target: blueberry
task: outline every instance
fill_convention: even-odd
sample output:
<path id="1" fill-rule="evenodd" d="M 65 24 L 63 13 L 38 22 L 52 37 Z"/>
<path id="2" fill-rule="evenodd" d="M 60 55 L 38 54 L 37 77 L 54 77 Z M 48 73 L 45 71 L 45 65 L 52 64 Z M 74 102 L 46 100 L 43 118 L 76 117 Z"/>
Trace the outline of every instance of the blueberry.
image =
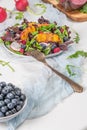
<path id="1" fill-rule="evenodd" d="M 14 104 L 12 103 L 8 103 L 7 106 L 9 109 L 13 109 L 14 108 Z"/>
<path id="2" fill-rule="evenodd" d="M 6 99 L 3 101 L 7 104 L 11 102 L 10 99 Z"/>
<path id="3" fill-rule="evenodd" d="M 0 82 L 0 87 L 4 88 L 6 85 L 7 84 L 3 81 L 4 82 Z"/>
<path id="4" fill-rule="evenodd" d="M 2 108 L 1 106 L 1 112 L 6 113 L 7 109 L 8 110 L 7 106 L 3 106 Z"/>
<path id="5" fill-rule="evenodd" d="M 17 112 L 15 108 L 14 107 L 11 111 L 13 115 L 14 114 Z"/>
<path id="6" fill-rule="evenodd" d="M 9 94 L 9 90 L 6 86 L 2 91 L 2 92 L 5 96 L 8 92 Z"/>
<path id="7" fill-rule="evenodd" d="M 4 101 L 0 101 L 0 107 L 4 106 L 5 104 L 5 102 Z"/>
<path id="8" fill-rule="evenodd" d="M 11 88 L 15 88 L 15 85 L 11 84 L 13 83 L 9 83 L 6 85 L 13 87 Z"/>
<path id="9" fill-rule="evenodd" d="M 9 91 L 13 91 L 14 89 L 12 86 L 8 85 L 6 87 Z"/>
<path id="10" fill-rule="evenodd" d="M 46 45 L 43 43 L 40 44 L 43 50 L 46 49 Z"/>
<path id="11" fill-rule="evenodd" d="M 10 111 L 8 111 L 4 114 L 7 116 L 12 115 L 12 112 Z"/>
<path id="12" fill-rule="evenodd" d="M 4 117 L 4 115 L 0 110 L 0 117 Z"/>
<path id="13" fill-rule="evenodd" d="M 3 100 L 4 96 L 1 92 L 0 96 L 0 100 Z"/>
<path id="14" fill-rule="evenodd" d="M 58 45 L 54 44 L 51 46 L 51 50 L 54 50 L 57 46 Z"/>
<path id="15" fill-rule="evenodd" d="M 21 47 L 23 49 L 27 48 L 26 47 L 26 45 L 22 44 Z"/>
<path id="16" fill-rule="evenodd" d="M 23 31 L 23 27 L 21 27 L 23 26 L 19 27 L 19 31 Z"/>
<path id="17" fill-rule="evenodd" d="M 68 37 L 64 37 L 63 40 L 63 42 L 65 42 L 69 40 L 69 38 Z"/>
<path id="18" fill-rule="evenodd" d="M 22 101 L 18 101 L 18 103 L 16 104 L 23 106 L 24 104 L 24 102 Z"/>
<path id="19" fill-rule="evenodd" d="M 16 90 L 15 92 L 17 96 L 20 96 L 21 95 L 21 91 L 20 90 Z"/>
<path id="20" fill-rule="evenodd" d="M 17 90 L 21 91 L 21 89 L 17 87 L 16 86 L 15 91 L 19 91 Z"/>
<path id="21" fill-rule="evenodd" d="M 23 101 L 25 101 L 26 97 L 24 94 L 21 94 L 20 100 L 21 99 Z"/>
<path id="22" fill-rule="evenodd" d="M 0 88 L 0 94 L 2 90 L 2 89 L 1 85 Z"/>
<path id="23" fill-rule="evenodd" d="M 15 98 L 19 100 L 19 96 L 17 95 L 15 95 Z"/>
<path id="24" fill-rule="evenodd" d="M 13 106 L 17 105 L 18 100 L 16 99 L 12 99 L 12 101 L 11 102 L 15 105 Z"/>
<path id="25" fill-rule="evenodd" d="M 10 93 L 8 93 L 6 97 L 6 98 L 11 99 L 15 98 L 14 97 L 14 94 Z"/>
<path id="26" fill-rule="evenodd" d="M 16 108 L 17 111 L 21 110 L 22 106 L 21 105 L 17 105 Z"/>
<path id="27" fill-rule="evenodd" d="M 15 97 L 15 94 L 16 96 L 15 91 L 11 91 L 11 92 Z"/>

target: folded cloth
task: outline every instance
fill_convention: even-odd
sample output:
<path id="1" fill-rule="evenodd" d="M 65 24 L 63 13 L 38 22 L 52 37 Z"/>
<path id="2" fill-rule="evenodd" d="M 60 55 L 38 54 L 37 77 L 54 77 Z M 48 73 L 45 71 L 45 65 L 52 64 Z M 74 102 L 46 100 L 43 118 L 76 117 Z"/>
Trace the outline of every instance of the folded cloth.
<path id="1" fill-rule="evenodd" d="M 11 82 L 17 86 L 21 88 L 26 95 L 27 99 L 27 104 L 25 108 L 22 113 L 15 118 L 7 122 L 8 126 L 7 130 L 14 130 L 27 119 L 30 119 L 38 117 L 44 115 L 54 108 L 57 104 L 65 98 L 73 93 L 73 90 L 69 84 L 63 80 L 53 72 L 46 66 L 42 63 L 34 59 L 33 57 L 29 56 L 29 58 L 25 57 L 18 56 L 10 54 L 3 46 L 0 46 L 0 60 L 4 60 L 9 62 L 11 66 L 15 69 L 15 72 L 11 72 L 11 71 L 8 67 L 4 67 L 4 69 L 1 65 L 0 68 L 2 75 L 0 78 L 0 81 L 3 81 L 3 79 L 7 82 Z M 82 74 L 80 69 L 81 67 L 82 62 L 82 58 L 80 57 L 77 59 L 67 59 L 67 57 L 76 51 L 75 49 L 75 45 L 74 45 L 70 47 L 69 46 L 68 50 L 57 56 L 50 58 L 46 59 L 49 64 L 53 67 L 69 77 L 73 80 L 79 83 L 81 82 L 81 76 Z M 71 65 L 76 66 L 72 71 L 76 73 L 76 75 L 70 77 L 66 69 L 66 65 Z"/>
<path id="2" fill-rule="evenodd" d="M 0 46 L 0 60 L 4 60 L 10 63 L 15 70 L 15 72 L 11 72 L 11 71 L 8 67 L 4 67 L 0 66 L 0 73 L 2 73 L 2 77 L 1 75 L 0 80 L 1 82 L 3 79 L 7 82 L 11 82 L 17 86 L 21 88 L 26 95 L 27 99 L 27 104 L 25 108 L 22 113 L 21 112 L 18 116 L 11 120 L 7 122 L 8 125 L 7 130 L 14 130 L 27 119 L 37 118 L 38 117 L 44 115 L 54 108 L 59 102 L 73 93 L 73 90 L 69 84 L 63 80 L 53 72 L 46 66 L 42 63 L 38 61 L 36 61 L 33 57 L 29 56 L 29 58 L 25 57 L 17 56 L 8 52 L 3 46 Z M 80 69 L 78 68 L 81 66 L 82 62 L 82 58 L 80 57 L 77 59 L 67 59 L 67 57 L 76 51 L 75 46 L 74 44 L 73 46 L 69 47 L 68 51 L 66 51 L 59 55 L 51 58 L 46 59 L 49 64 L 53 67 L 69 77 L 73 80 L 79 83 L 81 82 L 81 77 L 82 73 Z M 65 15 L 60 12 L 52 7 L 52 5 L 46 4 L 47 8 L 46 13 L 43 14 L 44 17 L 47 18 L 53 22 L 53 21 L 57 21 L 59 25 L 64 24 L 66 23 L 66 19 Z M 5 28 L 10 25 L 10 26 L 17 22 L 16 21 L 14 17 L 12 19 L 8 19 L 8 20 L 4 22 L 4 26 L 0 25 L 0 29 L 1 29 L 0 35 L 1 35 Z M 72 65 L 77 67 L 76 69 L 75 67 L 71 70 L 77 74 L 73 76 L 70 76 L 65 68 L 66 68 L 66 65 Z M 27 13 L 25 13 L 25 17 L 26 17 L 32 21 L 35 20 L 37 20 L 40 16 L 27 15 Z M 30 0 L 29 2 L 31 6 L 32 5 L 36 2 L 37 3 L 42 1 L 40 0 L 33 0 L 35 1 Z M 55 13 L 55 17 L 54 15 Z"/>
<path id="3" fill-rule="evenodd" d="M 63 80 L 58 76 L 42 63 L 41 63 L 30 57 L 30 59 L 24 58 L 19 58 L 15 57 L 11 59 L 10 54 L 9 56 L 11 61 L 10 62 L 11 64 L 15 69 L 16 70 L 14 74 L 11 71 L 10 75 L 6 72 L 7 73 L 3 72 L 6 76 L 4 78 L 7 82 L 11 81 L 10 82 L 14 83 L 18 86 L 22 88 L 24 93 L 26 94 L 27 100 L 28 101 L 26 106 L 22 113 L 20 114 L 15 118 L 7 122 L 8 126 L 7 130 L 14 130 L 27 119 L 30 119 L 38 117 L 44 115 L 54 108 L 59 102 L 73 93 L 73 90 L 69 84 Z M 66 70 L 65 69 L 66 65 L 73 65 L 77 67 L 77 69 L 72 71 L 75 71 L 76 74 L 77 75 L 69 77 L 73 80 L 79 83 L 81 82 L 81 70 L 79 69 L 80 65 L 81 67 L 82 61 L 81 57 L 75 60 L 76 59 L 70 60 L 66 58 L 71 54 L 75 52 L 74 48 L 73 46 L 69 48 L 68 51 L 63 52 L 62 54 L 52 58 L 47 59 L 47 62 L 55 68 L 64 74 L 68 76 L 69 76 Z M 3 76 L 2 75 L 0 80 L 4 79 L 3 78 Z M 4 57 L 7 55 L 5 52 L 4 56 Z M 14 77 L 11 79 L 12 75 Z M 30 61 L 31 58 L 31 63 Z M 5 71 L 5 69 L 3 70 Z"/>

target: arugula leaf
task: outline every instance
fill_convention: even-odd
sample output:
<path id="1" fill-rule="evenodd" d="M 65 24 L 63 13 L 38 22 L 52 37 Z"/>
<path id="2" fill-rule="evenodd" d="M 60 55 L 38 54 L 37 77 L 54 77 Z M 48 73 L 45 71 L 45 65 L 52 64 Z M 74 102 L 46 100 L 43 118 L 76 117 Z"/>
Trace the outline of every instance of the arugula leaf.
<path id="1" fill-rule="evenodd" d="M 0 37 L 0 43 L 3 43 L 4 42 Z"/>
<path id="2" fill-rule="evenodd" d="M 34 47 L 33 49 L 32 45 L 35 41 L 33 38 L 31 41 L 27 40 L 26 47 L 25 51 L 28 52 L 26 51 L 34 50 Z"/>
<path id="3" fill-rule="evenodd" d="M 38 31 L 33 31 L 35 32 L 32 32 L 33 37 L 34 36 L 38 34 Z"/>
<path id="4" fill-rule="evenodd" d="M 50 53 L 51 49 L 49 46 L 47 48 L 43 50 L 44 54 L 47 55 Z"/>
<path id="5" fill-rule="evenodd" d="M 12 43 L 10 41 L 6 41 L 5 44 L 7 46 L 8 46 Z"/>
<path id="6" fill-rule="evenodd" d="M 16 13 L 16 17 L 14 17 L 18 20 L 19 19 L 20 20 L 24 18 L 24 16 L 23 12 L 16 12 L 15 15 Z"/>
<path id="7" fill-rule="evenodd" d="M 55 27 L 55 25 L 56 24 L 52 23 L 47 26 L 45 26 L 45 25 L 38 28 L 39 31 L 44 31 L 48 32 L 52 30 L 51 29 Z"/>
<path id="8" fill-rule="evenodd" d="M 56 33 L 61 39 L 63 43 L 63 37 L 64 37 L 63 33 L 60 33 L 62 32 L 58 29 L 56 29 L 54 33 Z"/>
<path id="9" fill-rule="evenodd" d="M 45 13 L 47 8 L 44 4 L 36 3 L 38 4 L 34 4 L 34 6 L 39 7 L 43 9 L 40 13 L 35 13 L 28 5 L 27 10 L 28 12 L 33 14 L 36 15 L 41 15 Z"/>
<path id="10" fill-rule="evenodd" d="M 11 70 L 12 71 L 14 72 L 15 71 L 11 65 L 10 66 L 9 62 L 6 62 L 2 60 L 0 60 L 0 64 L 3 66 L 8 66 Z"/>
<path id="11" fill-rule="evenodd" d="M 71 65 L 66 65 L 66 69 L 70 76 L 75 76 L 77 74 L 73 72 L 72 71 L 71 69 L 74 67 L 75 68 L 77 66 Z"/>
<path id="12" fill-rule="evenodd" d="M 80 39 L 80 37 L 78 33 L 76 31 L 75 33 L 75 37 L 73 38 L 74 42 L 79 43 Z"/>
<path id="13" fill-rule="evenodd" d="M 69 35 L 68 32 L 65 25 L 61 27 L 61 28 L 60 30 L 60 28 L 58 28 L 53 32 L 56 33 L 61 39 L 62 44 L 63 42 L 64 37 L 67 37 L 68 39 Z M 62 28 L 63 30 L 63 32 L 61 32 L 61 31 Z"/>
<path id="14" fill-rule="evenodd" d="M 80 10 L 80 12 L 85 13 L 87 13 L 87 2 L 85 5 L 84 4 Z"/>
<path id="15" fill-rule="evenodd" d="M 27 26 L 27 24 L 25 23 L 24 24 L 23 22 L 22 27 L 24 30 Z"/>
<path id="16" fill-rule="evenodd" d="M 87 52 L 83 51 L 76 51 L 75 53 L 67 57 L 70 58 L 79 58 L 77 57 L 81 56 L 86 58 L 87 56 Z"/>

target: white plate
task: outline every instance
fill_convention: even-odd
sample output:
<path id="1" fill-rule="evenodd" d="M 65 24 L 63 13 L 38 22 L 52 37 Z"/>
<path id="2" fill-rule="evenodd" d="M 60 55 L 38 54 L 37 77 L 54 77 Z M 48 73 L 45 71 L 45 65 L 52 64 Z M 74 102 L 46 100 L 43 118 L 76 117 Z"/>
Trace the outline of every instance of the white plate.
<path id="1" fill-rule="evenodd" d="M 0 122 L 5 122 L 10 120 L 14 118 L 21 113 L 24 109 L 27 103 L 27 98 L 24 103 L 24 105 L 21 110 L 16 113 L 9 116 L 3 117 L 0 118 Z"/>
<path id="2" fill-rule="evenodd" d="M 30 56 L 18 54 L 13 51 L 12 51 L 7 47 L 6 46 L 4 43 L 3 46 L 5 49 L 5 50 L 14 55 L 20 57 L 28 57 Z M 46 58 L 51 58 L 59 55 L 65 51 L 61 50 L 60 52 L 47 55 Z M 66 47 L 68 48 L 73 44 L 70 44 Z M 66 49 L 66 51 L 67 51 L 67 50 Z"/>

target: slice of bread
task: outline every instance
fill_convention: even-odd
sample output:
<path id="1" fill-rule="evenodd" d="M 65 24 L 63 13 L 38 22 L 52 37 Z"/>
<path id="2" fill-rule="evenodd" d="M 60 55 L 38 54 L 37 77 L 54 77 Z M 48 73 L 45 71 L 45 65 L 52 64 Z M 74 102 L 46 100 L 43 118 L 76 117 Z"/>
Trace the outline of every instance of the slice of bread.
<path id="1" fill-rule="evenodd" d="M 65 14 L 67 14 L 65 15 L 74 21 L 81 22 L 87 21 L 87 13 L 82 13 L 78 10 L 68 11 L 65 10 L 62 5 L 58 4 L 57 0 L 43 0 L 41 1 L 46 2 L 52 4 L 53 4 L 53 6 Z"/>

